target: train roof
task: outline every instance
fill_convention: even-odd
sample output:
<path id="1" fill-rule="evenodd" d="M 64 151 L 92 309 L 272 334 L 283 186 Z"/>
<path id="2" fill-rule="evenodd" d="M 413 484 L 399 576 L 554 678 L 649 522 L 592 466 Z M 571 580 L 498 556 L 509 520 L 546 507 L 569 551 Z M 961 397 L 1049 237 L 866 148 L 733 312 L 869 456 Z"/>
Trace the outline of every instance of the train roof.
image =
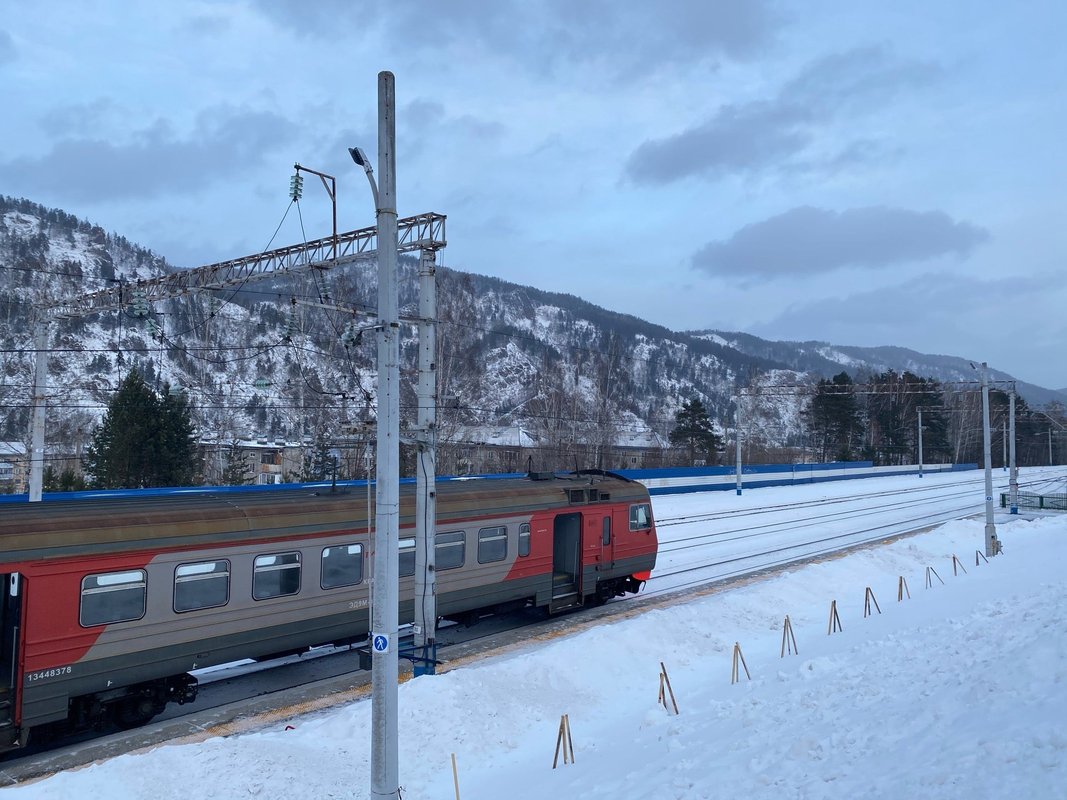
<path id="1" fill-rule="evenodd" d="M 204 489 L 163 492 L 94 493 L 73 499 L 52 499 L 39 503 L 7 503 L 0 508 L 0 564 L 40 558 L 61 558 L 89 553 L 100 554 L 164 548 L 187 548 L 264 539 L 297 537 L 332 530 L 368 530 L 368 501 L 366 484 L 353 485 L 281 487 L 270 491 L 238 492 Z M 648 499 L 647 491 L 641 484 L 610 472 L 584 471 L 564 474 L 532 474 L 528 477 L 453 479 L 436 482 L 439 526 L 453 520 L 474 520 L 485 517 L 527 513 L 556 506 Z M 414 525 L 415 485 L 405 481 L 400 488 L 400 526 Z"/>

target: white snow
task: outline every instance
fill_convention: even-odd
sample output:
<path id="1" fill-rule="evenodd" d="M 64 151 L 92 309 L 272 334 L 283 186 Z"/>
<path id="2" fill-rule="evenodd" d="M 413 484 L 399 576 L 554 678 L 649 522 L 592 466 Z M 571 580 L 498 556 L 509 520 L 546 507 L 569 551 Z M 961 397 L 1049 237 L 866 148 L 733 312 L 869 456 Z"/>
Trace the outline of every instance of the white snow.
<path id="1" fill-rule="evenodd" d="M 773 575 L 571 635 L 542 641 L 437 676 L 415 679 L 400 687 L 400 780 L 405 800 L 455 797 L 450 756 L 456 754 L 461 798 L 763 798 L 1067 798 L 1067 642 L 1062 610 L 1067 607 L 1067 515 L 1012 520 L 998 514 L 997 525 L 1005 554 L 974 567 L 983 539 L 982 517 L 949 522 L 927 533 Z M 363 798 L 369 796 L 370 704 L 364 700 L 332 712 L 280 720 L 264 731 L 131 754 L 6 791 L 12 798 L 241 798 Z M 883 487 L 913 486 L 917 478 L 910 477 L 745 491 L 746 507 L 757 497 L 767 506 Z M 561 714 L 569 715 L 576 762 L 551 769 Z M 691 513 L 695 496 L 654 498 L 660 518 Z M 681 714 L 676 716 L 657 703 L 660 663 L 665 664 Z M 739 644 L 753 679 L 730 684 L 734 642 Z M 783 617 L 790 615 L 800 654 L 780 657 Z M 721 491 L 700 496 L 710 513 L 728 508 L 740 498 Z M 836 600 L 844 631 L 827 635 L 830 601 Z M 871 588 L 882 612 L 863 618 L 865 589 Z M 925 568 L 933 567 L 945 582 L 924 588 Z M 906 579 L 912 597 L 896 602 L 900 575 Z M 954 554 L 968 571 L 953 576 Z"/>

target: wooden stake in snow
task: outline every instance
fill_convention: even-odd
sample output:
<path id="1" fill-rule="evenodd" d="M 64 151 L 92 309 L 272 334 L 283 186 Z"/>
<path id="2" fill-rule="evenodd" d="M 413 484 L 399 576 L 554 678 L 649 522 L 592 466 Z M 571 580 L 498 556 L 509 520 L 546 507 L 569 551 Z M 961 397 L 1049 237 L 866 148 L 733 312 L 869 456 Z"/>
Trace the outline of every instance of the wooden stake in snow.
<path id="1" fill-rule="evenodd" d="M 958 576 L 957 568 L 963 571 L 965 575 L 967 571 L 957 557 L 953 553 L 952 559 L 952 563 L 954 576 Z"/>
<path id="2" fill-rule="evenodd" d="M 664 663 L 660 661 L 661 667 L 661 671 L 659 677 L 659 693 L 658 702 L 663 705 L 666 710 L 671 711 L 667 704 L 667 699 L 668 693 L 675 715 L 679 714 L 678 708 Z"/>
<path id="3" fill-rule="evenodd" d="M 739 664 L 743 667 L 747 678 L 751 680 L 750 674 L 740 649 L 739 643 L 735 642 L 733 653 L 732 675 L 731 682 L 733 684 L 739 682 Z"/>
<path id="4" fill-rule="evenodd" d="M 910 591 L 906 579 L 900 575 L 898 583 L 898 602 L 903 601 L 905 594 L 910 600 Z"/>
<path id="5" fill-rule="evenodd" d="M 563 714 L 561 718 L 553 763 L 553 769 L 557 768 L 559 754 L 562 745 L 564 759 L 564 764 L 571 763 L 575 761 L 573 750 L 573 745 L 569 723 L 569 715 Z"/>
<path id="6" fill-rule="evenodd" d="M 460 792 L 458 780 L 458 773 L 456 756 L 453 752 L 451 755 L 452 770 L 454 779 L 455 795 L 456 800 L 460 800 Z"/>
<path id="7" fill-rule="evenodd" d="M 879 605 L 871 588 L 866 586 L 864 609 L 864 618 L 866 618 L 872 614 L 871 605 L 873 600 L 873 606 L 877 613 L 881 614 Z"/>
<path id="8" fill-rule="evenodd" d="M 828 635 L 836 631 L 843 631 L 843 627 L 841 624 L 838 613 L 836 604 L 836 600 L 832 600 L 830 610 L 828 629 Z"/>
<path id="9" fill-rule="evenodd" d="M 799 654 L 789 615 L 786 615 L 784 620 L 782 640 L 781 657 L 783 658 L 787 651 L 791 654 Z"/>
<path id="10" fill-rule="evenodd" d="M 944 586 L 944 582 L 933 567 L 928 566 L 926 569 L 926 589 L 932 588 L 932 584 L 931 575 L 937 578 L 940 583 Z"/>
<path id="11" fill-rule="evenodd" d="M 976 550 L 975 555 L 975 566 L 979 566 L 979 557 L 983 561 L 988 564 L 988 560 L 984 554 L 980 550 Z"/>

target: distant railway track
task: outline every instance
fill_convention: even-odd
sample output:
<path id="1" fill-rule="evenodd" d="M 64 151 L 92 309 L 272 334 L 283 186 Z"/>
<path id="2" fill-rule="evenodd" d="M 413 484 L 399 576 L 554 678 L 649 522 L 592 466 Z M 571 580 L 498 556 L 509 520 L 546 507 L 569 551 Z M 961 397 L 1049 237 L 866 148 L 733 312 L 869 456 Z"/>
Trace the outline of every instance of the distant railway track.
<path id="1" fill-rule="evenodd" d="M 681 515 L 657 519 L 660 541 L 658 565 L 641 596 L 655 596 L 757 572 L 902 535 L 982 510 L 983 473 L 964 479 L 884 491 L 860 492 L 843 497 L 802 501 L 754 508 Z M 1020 488 L 1049 483 L 1046 472 L 1020 482 Z M 749 523 L 739 527 L 731 524 L 739 518 L 747 518 Z M 877 524 L 869 525 L 859 521 L 877 517 Z"/>

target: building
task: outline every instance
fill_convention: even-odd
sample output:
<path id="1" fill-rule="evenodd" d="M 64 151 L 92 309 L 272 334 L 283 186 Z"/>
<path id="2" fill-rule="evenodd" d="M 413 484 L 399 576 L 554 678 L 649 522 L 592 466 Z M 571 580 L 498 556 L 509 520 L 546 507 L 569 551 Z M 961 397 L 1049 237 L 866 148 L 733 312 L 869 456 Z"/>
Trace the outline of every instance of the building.
<path id="1" fill-rule="evenodd" d="M 27 456 L 27 447 L 21 442 L 14 442 L 0 441 L 0 493 L 24 493 L 28 491 L 29 460 Z"/>
<path id="2" fill-rule="evenodd" d="M 303 470 L 305 451 L 310 446 L 281 439 L 272 440 L 265 438 L 246 439 L 238 438 L 221 441 L 202 440 L 199 444 L 203 454 L 205 485 L 223 485 L 237 482 L 238 478 L 244 483 L 259 485 L 278 484 L 298 481 Z"/>

